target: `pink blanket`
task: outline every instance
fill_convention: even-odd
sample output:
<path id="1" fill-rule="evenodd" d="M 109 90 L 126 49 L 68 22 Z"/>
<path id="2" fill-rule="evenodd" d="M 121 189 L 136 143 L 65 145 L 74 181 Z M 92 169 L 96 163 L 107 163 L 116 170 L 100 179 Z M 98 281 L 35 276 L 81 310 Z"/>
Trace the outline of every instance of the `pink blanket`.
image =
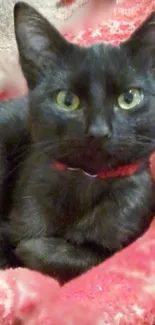
<path id="1" fill-rule="evenodd" d="M 35 272 L 24 269 L 19 269 L 4 271 L 0 271 L 0 325 L 71 325 L 146 325 L 155 325 L 155 222 L 154 220 L 149 230 L 133 244 L 107 261 L 91 270 L 82 276 L 62 287 L 59 286 L 57 282 L 52 279 Z M 105 40 L 116 44 L 128 36 L 153 9 L 155 1 L 145 0 L 118 0 L 118 6 L 110 20 L 101 24 L 98 28 L 93 30 L 89 29 L 82 31 L 77 35 L 68 34 L 67 37 L 76 42 L 83 44 L 98 40 Z M 152 174 L 155 180 L 155 155 L 153 155 L 150 164 Z M 2 94 L 1 98 L 9 96 L 9 89 L 6 89 L 5 94 Z"/>

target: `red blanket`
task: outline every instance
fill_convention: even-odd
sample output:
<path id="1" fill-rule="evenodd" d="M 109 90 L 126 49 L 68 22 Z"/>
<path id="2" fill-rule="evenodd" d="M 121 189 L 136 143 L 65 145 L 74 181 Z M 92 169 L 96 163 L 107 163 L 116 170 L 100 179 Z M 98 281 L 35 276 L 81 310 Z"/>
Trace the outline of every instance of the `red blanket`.
<path id="1" fill-rule="evenodd" d="M 0 272 L 0 325 L 53 325 L 116 325 L 155 325 L 155 220 L 151 226 L 144 236 L 127 248 L 102 264 L 61 288 L 53 279 L 46 277 L 38 273 L 23 269 L 9 270 Z M 71 40 L 83 44 L 98 40 L 105 40 L 116 44 L 130 35 L 140 22 L 145 19 L 149 12 L 153 9 L 155 1 L 145 0 L 119 0 L 117 8 L 108 22 L 104 22 L 94 30 L 88 29 L 75 36 L 71 34 L 66 36 Z M 155 156 L 153 154 L 150 165 L 155 180 Z M 10 90 L 6 90 L 1 98 L 8 96 Z"/>

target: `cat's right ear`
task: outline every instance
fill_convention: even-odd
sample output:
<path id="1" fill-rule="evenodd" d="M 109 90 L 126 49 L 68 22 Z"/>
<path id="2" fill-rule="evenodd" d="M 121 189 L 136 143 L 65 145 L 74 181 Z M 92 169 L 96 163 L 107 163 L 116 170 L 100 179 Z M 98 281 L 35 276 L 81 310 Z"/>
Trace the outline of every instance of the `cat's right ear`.
<path id="1" fill-rule="evenodd" d="M 123 48 L 129 53 L 130 57 L 138 59 L 137 60 L 137 64 L 142 64 L 147 68 L 149 63 L 151 62 L 155 68 L 155 12 L 152 12 L 147 18 L 134 32 L 127 41 L 123 42 L 121 45 L 122 49 Z"/>
<path id="2" fill-rule="evenodd" d="M 49 22 L 36 10 L 34 8 L 23 2 L 17 2 L 14 9 L 14 18 L 15 32 L 19 53 L 21 66 L 26 79 L 28 84 L 29 89 L 32 89 L 38 84 L 46 70 L 48 61 L 52 60 L 52 56 L 63 56 L 68 51 L 71 46 Z"/>

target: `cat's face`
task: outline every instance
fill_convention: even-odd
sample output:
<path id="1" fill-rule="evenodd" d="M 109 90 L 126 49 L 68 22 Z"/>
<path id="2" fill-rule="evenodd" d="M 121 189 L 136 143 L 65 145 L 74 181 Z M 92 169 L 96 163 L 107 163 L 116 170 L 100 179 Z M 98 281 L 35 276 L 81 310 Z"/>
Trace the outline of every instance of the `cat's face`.
<path id="1" fill-rule="evenodd" d="M 47 150 L 48 155 L 66 164 L 70 167 L 80 168 L 93 174 L 99 171 L 125 163 L 129 163 L 147 156 L 154 150 L 155 144 L 155 82 L 154 78 L 155 58 L 155 13 L 132 35 L 131 39 L 116 48 L 105 44 L 97 44 L 90 47 L 82 48 L 66 42 L 52 26 L 38 13 L 28 5 L 18 4 L 15 10 L 15 28 L 21 63 L 30 91 L 30 118 L 34 141 L 44 143 L 43 147 Z"/>

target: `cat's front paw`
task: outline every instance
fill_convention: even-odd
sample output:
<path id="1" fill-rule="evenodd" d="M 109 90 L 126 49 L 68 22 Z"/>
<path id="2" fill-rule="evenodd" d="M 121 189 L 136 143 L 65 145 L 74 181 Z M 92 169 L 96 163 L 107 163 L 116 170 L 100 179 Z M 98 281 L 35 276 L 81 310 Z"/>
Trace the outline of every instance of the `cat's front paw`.
<path id="1" fill-rule="evenodd" d="M 32 268 L 37 268 L 41 262 L 42 258 L 42 254 L 40 254 L 41 250 L 41 246 L 40 240 L 35 239 L 32 239 L 28 240 L 24 240 L 20 242 L 16 248 L 15 253 L 17 257 L 24 265 L 29 267 Z"/>

